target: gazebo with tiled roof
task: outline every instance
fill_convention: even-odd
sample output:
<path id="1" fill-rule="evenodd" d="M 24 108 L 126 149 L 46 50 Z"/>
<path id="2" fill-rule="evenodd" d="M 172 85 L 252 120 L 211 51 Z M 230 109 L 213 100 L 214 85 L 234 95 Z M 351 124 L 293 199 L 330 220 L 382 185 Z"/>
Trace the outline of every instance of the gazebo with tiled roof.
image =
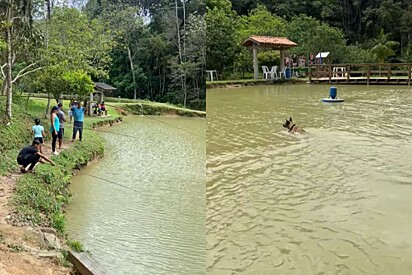
<path id="1" fill-rule="evenodd" d="M 297 46 L 297 44 L 284 37 L 261 36 L 251 35 L 248 39 L 243 42 L 242 45 L 252 49 L 253 51 L 253 56 L 254 78 L 258 80 L 259 76 L 258 65 L 257 50 L 266 48 L 267 49 L 280 50 L 280 70 L 283 70 L 284 66 L 284 53 L 291 48 Z"/>

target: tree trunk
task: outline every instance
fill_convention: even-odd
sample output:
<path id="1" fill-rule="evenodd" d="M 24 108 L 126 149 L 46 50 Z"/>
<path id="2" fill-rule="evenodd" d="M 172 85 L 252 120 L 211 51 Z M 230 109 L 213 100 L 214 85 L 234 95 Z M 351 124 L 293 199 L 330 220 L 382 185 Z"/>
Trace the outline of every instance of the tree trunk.
<path id="1" fill-rule="evenodd" d="M 10 121 L 12 117 L 12 43 L 11 32 L 12 14 L 11 16 L 12 10 L 12 2 L 13 1 L 9 0 L 9 5 L 7 11 L 7 17 L 6 21 L 9 26 L 8 25 L 6 31 L 7 53 L 6 78 L 5 77 L 6 87 L 7 100 L 6 105 L 6 113 Z"/>
<path id="2" fill-rule="evenodd" d="M 148 82 L 148 86 L 149 90 L 150 100 L 153 101 L 153 90 L 151 80 L 149 75 Z"/>
<path id="3" fill-rule="evenodd" d="M 179 25 L 178 11 L 178 7 L 177 0 L 175 0 L 175 5 L 176 21 L 177 35 L 178 43 L 179 59 L 180 62 L 178 63 L 181 64 L 182 62 L 182 56 L 181 41 Z"/>
<path id="4" fill-rule="evenodd" d="M 51 94 L 49 92 L 48 95 L 48 102 L 46 108 L 45 113 L 43 118 L 47 118 L 48 113 L 49 111 L 51 98 Z"/>
<path id="5" fill-rule="evenodd" d="M 31 94 L 30 92 L 29 92 L 26 102 L 25 110 L 27 113 L 28 109 L 28 105 Z"/>
<path id="6" fill-rule="evenodd" d="M 131 51 L 129 45 L 127 45 L 128 57 L 131 69 L 133 81 L 134 98 L 136 101 L 137 97 L 137 88 L 136 77 L 134 69 L 133 61 Z M 139 93 L 139 97 L 140 99 L 140 95 Z"/>
<path id="7" fill-rule="evenodd" d="M 165 92 L 166 76 L 166 70 L 164 66 L 163 68 L 163 84 L 161 94 L 163 96 Z"/>
<path id="8" fill-rule="evenodd" d="M 46 14 L 45 14 L 47 23 L 50 23 L 51 15 L 51 0 L 45 0 L 46 10 Z M 44 118 L 48 118 L 47 117 L 49 111 L 51 98 L 51 94 L 49 92 L 48 94 L 48 100 L 44 116 Z M 48 48 L 48 44 L 49 36 L 48 27 L 46 30 L 46 48 Z"/>
<path id="9" fill-rule="evenodd" d="M 162 74 L 160 65 L 158 70 L 159 84 L 159 91 L 161 98 L 162 96 Z"/>
<path id="10" fill-rule="evenodd" d="M 7 88 L 6 81 L 3 81 L 2 86 L 2 95 L 5 96 L 6 96 L 7 92 Z"/>
<path id="11" fill-rule="evenodd" d="M 186 56 L 186 48 L 185 44 L 186 36 L 186 30 L 185 26 L 186 20 L 185 3 L 185 0 L 182 0 L 183 8 L 183 32 L 184 36 L 183 43 L 183 56 Z"/>
<path id="12" fill-rule="evenodd" d="M 185 75 L 183 74 L 181 79 L 182 81 L 182 88 L 184 95 L 184 101 L 183 103 L 185 109 L 186 107 L 187 95 L 186 82 Z"/>
<path id="13" fill-rule="evenodd" d="M 45 1 L 46 3 L 46 13 L 47 11 L 46 17 L 47 21 L 50 21 L 51 17 L 51 0 L 47 0 Z"/>

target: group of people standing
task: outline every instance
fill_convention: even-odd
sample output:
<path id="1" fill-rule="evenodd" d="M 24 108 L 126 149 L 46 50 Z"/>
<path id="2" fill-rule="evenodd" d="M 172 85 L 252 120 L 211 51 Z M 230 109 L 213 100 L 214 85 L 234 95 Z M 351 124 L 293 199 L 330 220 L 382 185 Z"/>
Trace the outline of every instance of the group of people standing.
<path id="1" fill-rule="evenodd" d="M 36 118 L 35 120 L 35 124 L 32 128 L 32 131 L 34 138 L 32 145 L 24 148 L 19 152 L 17 159 L 18 164 L 21 165 L 21 172 L 32 171 L 37 162 L 43 163 L 46 161 L 54 165 L 54 162 L 49 159 L 44 155 L 43 155 L 41 147 L 44 142 L 44 138 L 45 134 L 44 129 L 40 122 L 40 119 Z M 66 118 L 63 108 L 63 104 L 61 102 L 56 106 L 52 107 L 50 115 L 50 131 L 52 138 L 52 151 L 54 155 L 59 155 L 56 149 L 57 139 L 60 150 L 62 147 L 64 133 Z M 84 118 L 85 108 L 81 106 L 81 102 L 77 102 L 71 101 L 69 111 L 70 123 L 74 119 L 73 126 L 72 142 L 74 142 L 79 131 L 79 140 L 82 141 L 82 135 Z"/>

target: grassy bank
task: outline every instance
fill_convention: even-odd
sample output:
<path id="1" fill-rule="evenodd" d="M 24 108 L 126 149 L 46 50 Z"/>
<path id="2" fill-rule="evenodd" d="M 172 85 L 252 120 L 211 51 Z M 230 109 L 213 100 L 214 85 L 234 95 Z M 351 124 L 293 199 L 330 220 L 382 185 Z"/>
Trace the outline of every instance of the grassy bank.
<path id="1" fill-rule="evenodd" d="M 183 108 L 178 107 L 162 103 L 144 101 L 140 101 L 135 103 L 110 103 L 108 106 L 109 108 L 112 107 L 116 109 L 120 113 L 123 115 L 131 114 L 136 115 L 171 115 L 191 117 L 206 117 L 206 112 L 189 109 Z"/>
<path id="2" fill-rule="evenodd" d="M 137 100 L 132 99 L 124 98 L 111 97 L 105 96 L 104 101 L 106 105 L 116 105 L 120 103 L 137 104 L 141 104 L 145 106 L 158 106 L 162 108 L 171 109 L 180 109 L 187 110 L 195 112 L 200 111 L 198 112 L 203 112 L 201 109 L 197 110 L 184 108 L 181 106 L 174 105 L 169 103 L 163 103 L 146 100 L 137 99 Z M 38 99 L 47 99 L 48 95 L 44 93 L 37 93 L 33 94 L 30 94 L 31 97 L 34 97 Z M 72 95 L 63 95 L 63 99 L 68 102 L 71 97 L 72 99 Z M 28 96 L 28 93 L 23 93 L 24 96 Z M 147 114 L 150 115 L 152 114 Z"/>
<path id="3" fill-rule="evenodd" d="M 216 81 L 210 82 L 209 80 L 206 84 L 207 89 L 218 88 L 229 88 L 247 86 L 268 85 L 285 84 L 289 84 L 306 83 L 307 79 L 305 78 L 293 78 L 288 80 L 284 79 L 273 80 L 257 79 L 250 79 L 230 80 L 226 80 Z"/>
<path id="4" fill-rule="evenodd" d="M 84 136 L 84 141 L 78 142 L 69 148 L 63 151 L 58 157 L 53 159 L 57 166 L 41 165 L 37 167 L 34 175 L 28 174 L 22 175 L 17 182 L 13 202 L 15 206 L 15 211 L 12 219 L 12 223 L 22 225 L 29 225 L 33 224 L 52 227 L 61 232 L 64 230 L 65 221 L 63 211 L 64 204 L 68 202 L 70 195 L 68 188 L 68 184 L 74 169 L 86 164 L 92 160 L 103 155 L 104 151 L 104 147 L 103 140 L 98 136 L 92 136 L 93 132 L 85 131 Z"/>
<path id="5" fill-rule="evenodd" d="M 68 185 L 73 169 L 85 165 L 90 161 L 104 154 L 104 146 L 102 138 L 91 130 L 98 122 L 99 126 L 106 124 L 113 124 L 119 120 L 118 115 L 105 118 L 85 118 L 83 137 L 83 141 L 74 143 L 57 157 L 52 157 L 57 167 L 49 165 L 38 165 L 35 174 L 25 174 L 19 177 L 16 183 L 16 188 L 12 198 L 13 213 L 8 221 L 15 225 L 40 225 L 53 227 L 59 231 L 63 232 L 65 222 L 63 212 L 64 205 L 68 202 L 70 196 Z M 13 121 L 11 125 L 0 128 L 0 134 L 4 137 L 0 142 L 0 150 L 1 154 L 0 161 L 0 174 L 6 175 L 19 170 L 16 161 L 16 156 L 21 148 L 30 144 L 32 139 L 31 128 L 34 118 L 43 116 L 47 102 L 47 100 L 38 99 L 30 100 L 27 105 L 25 100 L 15 97 L 13 107 Z M 50 124 L 48 119 L 41 119 L 46 132 L 45 144 L 49 145 L 51 135 L 47 133 Z M 67 130 L 64 142 L 70 142 L 71 125 L 66 123 Z M 0 106 L 4 106 L 4 100 L 1 100 Z"/>

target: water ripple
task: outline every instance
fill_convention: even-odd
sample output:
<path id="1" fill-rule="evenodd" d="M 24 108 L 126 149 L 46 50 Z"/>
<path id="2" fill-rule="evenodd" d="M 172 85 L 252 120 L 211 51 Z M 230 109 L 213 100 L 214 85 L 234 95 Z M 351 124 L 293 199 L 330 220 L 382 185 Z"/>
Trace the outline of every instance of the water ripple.
<path id="1" fill-rule="evenodd" d="M 328 86 L 302 86 L 262 87 L 208 91 L 207 174 L 206 242 L 207 274 L 409 274 L 412 269 L 412 262 L 408 256 L 412 251 L 412 244 L 410 215 L 412 206 L 409 202 L 412 192 L 412 171 L 409 156 L 412 152 L 412 114 L 409 110 L 412 94 L 401 88 L 353 86 L 339 87 L 339 92 L 346 102 L 340 105 L 321 104 L 320 100 L 327 92 Z M 289 116 L 306 129 L 307 135 L 291 136 L 282 129 L 281 124 Z"/>
<path id="2" fill-rule="evenodd" d="M 205 228 L 205 199 L 204 195 L 205 167 L 205 146 L 204 141 L 179 130 L 143 117 L 134 117 L 122 124 L 107 130 L 136 136 L 135 139 L 108 133 L 101 134 L 106 138 L 108 145 L 103 159 L 85 169 L 86 173 L 103 177 L 137 191 L 135 192 L 113 184 L 83 175 L 75 176 L 71 187 L 76 196 L 68 210 L 68 230 L 72 238 L 81 240 L 99 262 L 112 274 L 204 274 L 205 258 L 204 244 Z M 204 132 L 204 121 L 181 118 L 162 118 L 168 123 L 180 128 L 186 127 L 193 132 Z"/>

